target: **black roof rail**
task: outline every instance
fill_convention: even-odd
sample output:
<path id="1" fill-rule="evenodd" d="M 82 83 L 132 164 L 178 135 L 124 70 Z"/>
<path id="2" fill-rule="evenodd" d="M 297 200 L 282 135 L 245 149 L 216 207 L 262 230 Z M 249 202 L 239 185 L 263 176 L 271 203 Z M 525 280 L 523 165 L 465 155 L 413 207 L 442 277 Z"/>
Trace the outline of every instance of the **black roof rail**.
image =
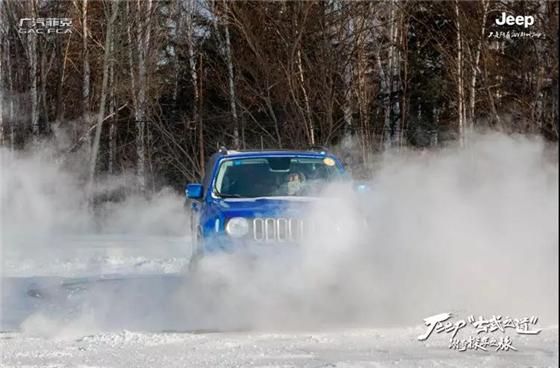
<path id="1" fill-rule="evenodd" d="M 217 152 L 217 154 L 227 155 L 231 153 L 242 152 L 246 152 L 261 151 L 265 152 L 270 151 L 274 152 L 277 151 L 312 151 L 325 152 L 325 153 L 329 152 L 328 148 L 324 146 L 315 145 L 304 148 L 299 149 L 295 148 L 270 149 L 248 149 L 234 150 L 230 150 L 225 146 L 220 146 Z"/>
<path id="2" fill-rule="evenodd" d="M 308 150 L 315 151 L 320 151 L 329 152 L 328 148 L 324 146 L 314 145 L 309 147 L 308 146 Z"/>

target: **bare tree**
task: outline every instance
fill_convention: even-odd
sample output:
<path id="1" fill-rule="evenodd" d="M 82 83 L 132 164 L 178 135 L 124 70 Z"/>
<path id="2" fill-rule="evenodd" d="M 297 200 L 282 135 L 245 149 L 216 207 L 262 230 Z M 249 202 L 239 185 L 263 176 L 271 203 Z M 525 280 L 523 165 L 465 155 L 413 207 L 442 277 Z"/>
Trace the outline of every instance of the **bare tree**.
<path id="1" fill-rule="evenodd" d="M 379 47 L 376 54 L 377 65 L 381 84 L 381 89 L 383 97 L 384 112 L 383 125 L 383 143 L 386 148 L 391 147 L 394 143 L 395 128 L 391 120 L 394 118 L 393 101 L 393 97 L 395 85 L 394 81 L 395 77 L 397 60 L 396 53 L 396 42 L 398 35 L 398 28 L 395 23 L 396 17 L 396 7 L 395 2 L 391 0 L 389 7 L 388 24 L 389 29 L 387 37 L 388 46 L 387 57 L 383 58 L 381 53 L 383 50 Z M 388 60 L 383 64 L 383 59 Z"/>
<path id="2" fill-rule="evenodd" d="M 58 126 L 60 125 L 63 119 L 64 111 L 64 89 L 63 89 L 65 81 L 67 74 L 67 68 L 69 56 L 68 57 L 71 37 L 68 37 L 62 55 L 59 66 L 59 77 L 57 81 L 56 93 L 55 114 L 55 125 Z"/>
<path id="3" fill-rule="evenodd" d="M 91 75 L 89 59 L 88 38 L 88 0 L 82 0 L 81 13 L 82 11 L 82 119 L 85 128 L 88 132 L 91 124 L 89 118 L 90 110 L 90 81 Z M 91 148 L 90 145 L 90 134 L 87 133 L 85 142 L 88 153 Z"/>
<path id="4" fill-rule="evenodd" d="M 152 0 L 148 0 L 145 2 L 137 1 L 137 27 L 138 27 L 136 44 L 137 50 L 138 69 L 137 86 L 135 113 L 136 131 L 136 145 L 137 163 L 136 167 L 138 184 L 141 192 L 145 192 L 146 188 L 146 175 L 145 171 L 146 163 L 146 135 L 145 135 L 147 115 L 146 97 L 147 89 L 147 63 L 148 53 L 150 49 L 151 23 Z"/>
<path id="5" fill-rule="evenodd" d="M 10 149 L 13 151 L 15 146 L 15 110 L 14 99 L 13 92 L 14 94 L 13 81 L 14 77 L 12 73 L 13 68 L 11 62 L 11 50 L 10 52 L 11 43 L 9 37 L 6 37 L 6 45 L 5 49 L 6 61 L 6 65 L 5 69 L 7 73 L 6 73 L 8 96 L 9 101 L 8 104 L 8 117 L 10 133 L 9 134 Z"/>
<path id="6" fill-rule="evenodd" d="M 463 52 L 462 48 L 463 44 L 462 40 L 461 17 L 458 0 L 454 0 L 454 4 L 456 28 L 456 42 L 457 46 L 456 67 L 457 89 L 457 103 L 458 125 L 459 142 L 463 146 L 465 143 L 465 128 L 464 105 L 463 71 Z"/>
<path id="7" fill-rule="evenodd" d="M 482 15 L 479 38 L 476 41 L 474 60 L 471 60 L 471 75 L 469 99 L 469 123 L 468 130 L 471 131 L 474 129 L 475 114 L 476 96 L 476 86 L 480 68 L 479 67 L 483 42 L 485 42 L 486 24 L 489 7 L 489 0 L 481 0 L 482 10 Z"/>
<path id="8" fill-rule="evenodd" d="M 37 33 L 28 33 L 27 51 L 28 61 L 30 68 L 31 89 L 30 93 L 31 97 L 31 123 L 33 140 L 36 142 L 39 136 L 39 112 L 38 89 L 38 79 L 37 56 Z M 37 13 L 36 8 L 37 5 L 36 0 L 31 0 L 29 4 L 29 11 L 33 18 L 35 18 Z"/>
<path id="9" fill-rule="evenodd" d="M 343 115 L 345 125 L 347 132 L 351 132 L 353 123 L 352 120 L 353 107 L 352 104 L 352 82 L 354 70 L 353 71 L 352 53 L 350 53 L 350 57 L 348 59 L 345 63 L 343 74 L 344 84 L 344 92 Z M 345 23 L 345 35 L 349 42 L 353 45 L 355 37 L 355 27 L 354 20 L 350 15 Z"/>
<path id="10" fill-rule="evenodd" d="M 109 78 L 108 82 L 109 94 L 109 114 L 110 118 L 109 133 L 109 141 L 108 164 L 108 173 L 114 175 L 116 155 L 116 133 L 117 129 L 116 122 L 116 107 L 115 84 L 115 63 L 114 59 L 115 49 L 115 37 L 111 37 L 110 42 L 110 54 L 112 59 L 109 65 Z"/>
<path id="11" fill-rule="evenodd" d="M 105 38 L 103 65 L 103 75 L 100 95 L 99 110 L 97 116 L 97 123 L 95 129 L 95 135 L 92 144 L 92 148 L 89 166 L 89 186 L 88 195 L 92 195 L 93 182 L 95 178 L 96 167 L 101 137 L 102 125 L 105 118 L 105 107 L 107 94 L 109 75 L 109 69 L 110 65 L 113 61 L 111 53 L 112 49 L 111 45 L 112 41 L 114 24 L 118 14 L 118 9 L 119 3 L 114 1 L 111 8 L 109 20 L 107 24 L 107 28 Z"/>
<path id="12" fill-rule="evenodd" d="M 228 75 L 229 96 L 233 127 L 233 142 L 235 149 L 240 149 L 239 121 L 237 113 L 235 86 L 235 78 L 232 57 L 231 42 L 230 38 L 229 23 L 227 20 L 224 22 L 225 40 L 225 55 L 227 67 Z M 228 10 L 228 6 L 226 1 L 224 1 L 225 13 L 227 14 Z"/>
<path id="13" fill-rule="evenodd" d="M 196 0 L 187 0 L 186 25 L 186 34 L 189 68 L 192 86 L 194 100 L 192 106 L 192 122 L 197 126 L 198 133 L 199 164 L 203 175 L 205 163 L 204 132 L 203 122 L 200 114 L 201 112 L 201 90 L 199 87 L 200 82 L 197 70 L 197 56 L 195 52 L 195 44 L 193 39 L 195 30 L 194 27 L 194 15 L 196 11 Z M 232 109 L 232 115 L 236 116 L 236 107 L 234 102 Z M 233 80 L 228 68 L 228 75 L 230 80 Z M 232 88 L 230 84 L 230 93 Z"/>

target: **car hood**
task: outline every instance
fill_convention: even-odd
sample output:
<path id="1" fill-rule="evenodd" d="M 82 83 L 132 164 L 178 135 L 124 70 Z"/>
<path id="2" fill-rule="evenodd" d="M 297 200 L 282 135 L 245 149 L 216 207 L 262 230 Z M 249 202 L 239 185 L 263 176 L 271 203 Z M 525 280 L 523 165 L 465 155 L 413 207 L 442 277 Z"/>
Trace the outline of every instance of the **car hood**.
<path id="1" fill-rule="evenodd" d="M 256 198 L 233 198 L 221 199 L 215 202 L 220 211 L 227 217 L 277 217 L 281 216 L 298 217 L 303 216 L 310 207 L 322 199 L 315 197 L 258 197 Z"/>

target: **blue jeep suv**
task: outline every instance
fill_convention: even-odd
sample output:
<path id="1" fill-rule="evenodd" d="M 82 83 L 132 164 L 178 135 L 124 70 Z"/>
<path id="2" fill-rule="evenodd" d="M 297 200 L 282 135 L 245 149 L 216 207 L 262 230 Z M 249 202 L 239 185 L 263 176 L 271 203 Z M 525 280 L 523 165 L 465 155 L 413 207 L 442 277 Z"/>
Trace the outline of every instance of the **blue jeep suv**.
<path id="1" fill-rule="evenodd" d="M 217 251 L 230 251 L 248 244 L 298 243 L 310 228 L 302 215 L 308 202 L 313 201 L 327 182 L 343 180 L 347 177 L 343 165 L 335 156 L 323 149 L 303 151 L 290 150 L 264 151 L 233 151 L 223 148 L 211 157 L 205 171 L 205 176 L 201 184 L 187 184 L 186 189 L 186 197 L 191 200 L 191 228 L 193 236 L 192 259 L 195 263 L 205 254 Z"/>

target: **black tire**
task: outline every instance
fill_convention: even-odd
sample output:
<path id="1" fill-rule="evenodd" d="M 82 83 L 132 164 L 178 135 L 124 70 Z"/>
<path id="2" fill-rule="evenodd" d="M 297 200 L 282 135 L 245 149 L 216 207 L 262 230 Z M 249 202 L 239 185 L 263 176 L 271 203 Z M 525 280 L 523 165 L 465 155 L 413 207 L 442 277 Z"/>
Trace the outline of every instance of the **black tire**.
<path id="1" fill-rule="evenodd" d="M 200 261 L 202 257 L 202 235 L 200 231 L 201 230 L 197 230 L 193 239 L 191 257 L 189 261 L 188 268 L 188 272 L 195 272 L 198 270 Z"/>

